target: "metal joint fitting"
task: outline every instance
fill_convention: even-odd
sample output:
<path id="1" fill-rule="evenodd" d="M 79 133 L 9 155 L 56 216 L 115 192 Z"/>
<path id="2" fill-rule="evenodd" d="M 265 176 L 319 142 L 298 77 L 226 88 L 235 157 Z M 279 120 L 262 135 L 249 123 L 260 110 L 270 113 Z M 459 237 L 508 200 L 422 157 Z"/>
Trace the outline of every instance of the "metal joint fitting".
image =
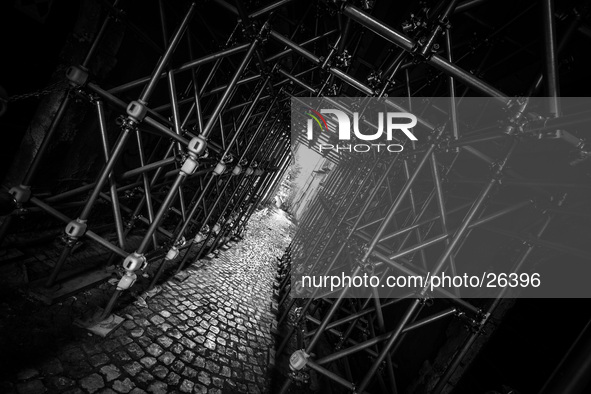
<path id="1" fill-rule="evenodd" d="M 117 285 L 117 290 L 121 290 L 120 291 L 129 289 L 135 282 L 137 278 L 137 276 L 134 272 L 130 271 L 127 271 L 121 278 Z"/>
<path id="2" fill-rule="evenodd" d="M 202 241 L 206 239 L 206 235 L 201 232 L 198 232 L 195 236 L 193 242 L 196 243 L 202 242 Z"/>
<path id="3" fill-rule="evenodd" d="M 249 176 L 253 174 L 254 173 L 254 169 L 252 167 L 248 167 L 245 172 L 245 176 Z"/>
<path id="4" fill-rule="evenodd" d="M 133 100 L 127 107 L 126 112 L 134 121 L 138 122 L 142 122 L 145 117 L 147 113 L 147 108 L 145 102 Z"/>
<path id="5" fill-rule="evenodd" d="M 213 171 L 213 175 L 221 175 L 225 172 L 226 168 L 226 164 L 221 161 L 219 162 L 218 162 Z"/>
<path id="6" fill-rule="evenodd" d="M 126 257 L 123 263 L 123 267 L 126 271 L 130 271 L 132 272 L 138 270 L 138 269 L 143 270 L 147 265 L 147 261 L 144 255 L 136 252 L 133 252 Z"/>
<path id="7" fill-rule="evenodd" d="M 75 219 L 77 220 L 73 220 L 68 223 L 65 229 L 66 235 L 71 238 L 79 238 L 84 235 L 87 229 L 87 223 L 86 225 L 87 220 L 83 220 L 79 218 Z"/>
<path id="8" fill-rule="evenodd" d="M 180 173 L 184 174 L 186 176 L 193 175 L 196 171 L 199 166 L 199 164 L 195 159 L 195 158 L 190 155 L 188 156 L 187 156 L 180 170 Z"/>
<path id="9" fill-rule="evenodd" d="M 256 176 L 260 176 L 263 175 L 264 171 L 262 170 L 264 169 L 258 168 L 254 171 L 254 175 Z"/>
<path id="10" fill-rule="evenodd" d="M 310 356 L 310 355 L 306 353 L 304 349 L 299 349 L 301 350 L 296 350 L 290 357 L 289 361 L 290 369 L 293 371 L 299 371 L 305 367 L 307 363 Z"/>
<path id="11" fill-rule="evenodd" d="M 207 146 L 207 142 L 205 138 L 200 135 L 199 136 L 193 137 L 190 141 L 187 148 L 189 153 L 189 155 L 197 157 L 197 156 L 202 155 L 205 151 Z"/>
<path id="12" fill-rule="evenodd" d="M 180 253 L 178 248 L 176 246 L 172 246 L 168 251 L 165 257 L 165 260 L 173 260 L 177 258 L 179 254 Z"/>
<path id="13" fill-rule="evenodd" d="M 81 66 L 70 66 L 66 71 L 66 76 L 72 86 L 76 87 L 77 86 L 84 86 L 88 80 L 89 74 L 87 69 Z"/>
<path id="14" fill-rule="evenodd" d="M 239 176 L 242 171 L 242 167 L 240 165 L 236 165 L 232 171 L 232 175 L 235 176 Z"/>
<path id="15" fill-rule="evenodd" d="M 30 186 L 26 186 L 21 184 L 22 185 L 12 187 L 9 191 L 9 192 L 13 197 L 14 201 L 18 204 L 20 204 L 28 202 L 30 198 L 31 194 Z"/>

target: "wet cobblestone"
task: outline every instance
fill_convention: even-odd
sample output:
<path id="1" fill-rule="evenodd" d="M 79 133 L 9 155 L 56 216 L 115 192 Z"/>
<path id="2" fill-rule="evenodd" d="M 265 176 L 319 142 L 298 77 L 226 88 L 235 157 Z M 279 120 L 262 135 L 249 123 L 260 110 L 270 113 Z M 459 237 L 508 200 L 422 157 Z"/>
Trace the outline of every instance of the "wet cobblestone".
<path id="1" fill-rule="evenodd" d="M 186 393 L 269 392 L 268 353 L 275 343 L 269 329 L 274 316 L 271 311 L 272 285 L 276 270 L 276 258 L 282 254 L 289 241 L 289 223 L 281 211 L 259 212 L 252 217 L 246 237 L 230 249 L 220 252 L 217 258 L 200 260 L 187 270 L 192 274 L 184 283 L 170 281 L 162 286 L 162 291 L 146 301 L 145 307 L 138 303 L 131 303 L 116 311 L 119 316 L 126 317 L 126 321 L 106 339 L 92 336 L 82 329 L 77 330 L 69 342 L 56 351 L 40 355 L 27 365 L 21 365 L 17 374 L 0 378 L 0 388 L 3 393 L 45 393 L 71 392 L 94 393 L 162 393 L 179 392 Z"/>

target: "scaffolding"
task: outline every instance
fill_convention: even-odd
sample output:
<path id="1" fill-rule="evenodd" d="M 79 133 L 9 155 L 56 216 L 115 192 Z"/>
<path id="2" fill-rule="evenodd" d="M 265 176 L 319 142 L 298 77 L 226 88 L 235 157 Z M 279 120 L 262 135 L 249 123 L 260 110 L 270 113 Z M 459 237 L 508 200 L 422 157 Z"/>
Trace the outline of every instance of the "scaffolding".
<path id="1" fill-rule="evenodd" d="M 123 271 L 108 303 L 92 319 L 93 326 L 110 317 L 121 293 L 133 287 L 139 272 L 152 269 L 151 289 L 160 281 L 166 263 L 175 261 L 178 274 L 197 256 L 204 256 L 242 235 L 253 212 L 278 186 L 292 161 L 291 145 L 298 142 L 312 148 L 331 141 L 328 133 L 310 142 L 301 133 L 293 140 L 290 128 L 290 103 L 300 97 L 332 99 L 336 96 L 383 97 L 448 96 L 441 124 L 419 116 L 420 142 L 409 142 L 405 153 L 357 157 L 351 153 L 326 150 L 322 156 L 335 164 L 299 224 L 299 230 L 282 260 L 278 325 L 288 327 L 278 342 L 277 353 L 289 355 L 292 371 L 280 390 L 286 393 L 302 371 L 312 370 L 351 392 L 400 391 L 393 356 L 410 333 L 441 320 L 457 319 L 467 326 L 466 334 L 429 393 L 447 393 L 454 387 L 450 380 L 509 290 L 503 289 L 491 299 L 469 300 L 458 294 L 442 294 L 446 299 L 433 299 L 426 289 L 399 298 L 369 297 L 347 299 L 348 288 L 324 298 L 312 291 L 304 300 L 289 296 L 296 286 L 289 274 L 296 255 L 309 272 L 327 275 L 358 245 L 363 245 L 352 275 L 368 272 L 384 276 L 392 272 L 415 274 L 454 272 L 457 260 L 476 259 L 479 251 L 469 248 L 474 236 L 482 230 L 501 235 L 508 245 L 518 244 L 518 251 L 511 256 L 508 272 L 522 272 L 538 248 L 589 261 L 589 251 L 543 239 L 558 217 L 572 215 L 571 209 L 585 203 L 590 189 L 578 181 L 577 166 L 591 155 L 576 126 L 591 121 L 590 111 L 561 107 L 558 72 L 558 52 L 582 26 L 578 8 L 559 16 L 570 25 L 558 41 L 553 0 L 542 0 L 544 32 L 544 70 L 534 76 L 531 88 L 520 97 L 510 97 L 479 76 L 479 70 L 465 70 L 454 54 L 452 18 L 487 2 L 443 0 L 432 6 L 419 5 L 399 30 L 372 16 L 373 2 L 309 2 L 299 21 L 289 19 L 284 11 L 297 2 L 282 0 L 249 11 L 242 2 L 213 1 L 236 25 L 221 49 L 200 57 L 192 56 L 198 40 L 190 30 L 200 6 L 190 3 L 170 36 L 162 14 L 163 50 L 123 16 L 123 4 L 104 4 L 108 14 L 84 60 L 65 72 L 69 87 L 23 180 L 11 189 L 15 211 L 1 224 L 0 239 L 10 233 L 11 223 L 22 209 L 35 207 L 65 224 L 65 243 L 55 267 L 39 288 L 49 294 L 62 276 L 64 266 L 81 237 L 96 243 L 112 254 L 108 266 L 122 258 Z M 67 110 L 74 100 L 83 100 L 95 113 L 105 163 L 94 181 L 51 196 L 36 196 L 32 189 L 37 172 Z M 122 23 L 160 54 L 151 74 L 105 89 L 88 72 L 111 25 Z M 562 182 L 531 179 L 511 166 L 523 145 L 547 144 L 549 154 L 574 154 L 563 170 L 575 180 Z M 458 102 L 469 94 L 488 97 L 508 114 L 502 128 L 475 123 L 467 127 L 458 116 Z M 361 80 L 358 53 L 362 36 L 373 35 L 389 45 L 387 55 Z M 113 241 L 93 231 L 93 210 L 99 201 L 110 203 L 116 236 Z M 120 173 L 115 170 L 131 140 L 138 148 L 139 165 Z M 546 85 L 548 110 L 531 109 L 529 98 Z M 372 362 L 352 373 L 350 362 L 362 351 Z M 519 228 L 503 226 L 503 218 L 524 214 Z M 81 206 L 76 217 L 66 216 L 59 206 Z M 329 353 L 316 350 L 320 341 L 329 341 L 334 351 Z M 132 246 L 129 233 L 140 231 L 142 239 Z M 531 165 L 540 165 L 544 154 L 532 156 Z M 478 42 L 485 50 L 491 41 L 486 37 Z M 300 28 L 312 20 L 313 32 Z M 275 26 L 289 24 L 289 34 Z M 227 81 L 226 85 L 212 86 L 219 78 Z M 108 117 L 105 111 L 116 111 L 118 118 Z M 112 274 L 103 268 L 102 280 Z M 186 42 L 188 51 L 178 49 Z M 416 69 L 423 77 L 414 79 Z M 337 363 L 343 373 L 334 372 Z"/>

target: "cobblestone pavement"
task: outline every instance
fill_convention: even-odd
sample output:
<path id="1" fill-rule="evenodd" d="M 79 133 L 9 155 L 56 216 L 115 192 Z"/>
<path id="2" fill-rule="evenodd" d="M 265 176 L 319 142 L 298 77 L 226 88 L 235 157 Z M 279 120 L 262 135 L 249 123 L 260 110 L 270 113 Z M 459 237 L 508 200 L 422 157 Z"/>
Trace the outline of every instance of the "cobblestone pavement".
<path id="1" fill-rule="evenodd" d="M 39 353 L 26 349 L 42 339 L 43 331 L 23 326 L 25 333 L 15 334 L 20 342 L 12 346 L 22 346 L 27 360 L 20 359 L 15 373 L 1 379 L 0 392 L 5 393 L 147 393 L 212 393 L 269 392 L 268 356 L 275 341 L 269 330 L 274 317 L 271 312 L 272 285 L 276 271 L 276 262 L 289 242 L 290 223 L 282 211 L 262 210 L 252 216 L 246 237 L 231 249 L 221 252 L 217 258 L 200 260 L 187 270 L 192 276 L 181 284 L 171 281 L 163 285 L 160 293 L 148 299 L 147 303 L 135 302 L 118 309 L 117 314 L 126 318 L 125 322 L 107 338 L 101 338 L 90 334 L 84 330 L 67 327 L 69 338 L 51 350 Z M 8 356 L 14 353 L 3 351 L 0 356 L 5 365 L 2 369 L 3 374 L 10 370 Z M 1 328 L 14 327 L 19 322 L 2 323 Z M 26 341 L 27 333 L 35 336 Z M 5 336 L 3 345 L 11 341 Z"/>

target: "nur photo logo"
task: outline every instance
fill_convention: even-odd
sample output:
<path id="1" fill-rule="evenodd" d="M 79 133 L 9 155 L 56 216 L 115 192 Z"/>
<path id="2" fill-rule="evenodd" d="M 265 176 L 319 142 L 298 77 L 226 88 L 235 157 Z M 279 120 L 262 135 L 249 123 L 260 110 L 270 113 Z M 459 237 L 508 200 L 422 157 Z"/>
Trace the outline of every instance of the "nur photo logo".
<path id="1" fill-rule="evenodd" d="M 310 108 L 304 108 L 303 113 L 308 116 L 305 133 L 308 140 L 313 140 L 316 133 L 327 133 L 336 134 L 339 143 L 320 143 L 317 150 L 321 153 L 326 150 L 357 152 L 361 153 L 373 150 L 379 151 L 386 150 L 393 153 L 401 152 L 404 146 L 399 143 L 401 137 L 407 138 L 412 141 L 418 140 L 411 130 L 417 123 L 416 115 L 406 112 L 377 112 L 368 116 L 370 109 L 366 109 L 364 116 L 377 120 L 377 125 L 371 123 L 361 119 L 359 112 L 352 111 L 350 116 L 343 110 L 331 108 L 324 108 L 317 110 Z M 359 140 L 373 143 L 354 143 Z"/>

